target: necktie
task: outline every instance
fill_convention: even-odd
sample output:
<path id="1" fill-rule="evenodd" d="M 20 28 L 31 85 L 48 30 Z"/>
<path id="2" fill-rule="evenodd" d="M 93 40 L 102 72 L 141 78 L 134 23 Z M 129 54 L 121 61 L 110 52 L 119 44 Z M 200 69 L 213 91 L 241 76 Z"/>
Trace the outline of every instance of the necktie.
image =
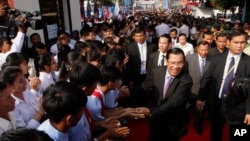
<path id="1" fill-rule="evenodd" d="M 172 48 L 174 46 L 175 42 L 175 40 L 172 40 Z"/>
<path id="2" fill-rule="evenodd" d="M 231 68 L 234 66 L 235 62 L 234 58 L 232 56 L 231 61 L 229 65 L 226 77 L 224 81 L 224 83 L 221 95 L 220 94 L 220 98 L 222 98 L 222 99 L 227 97 L 229 94 L 229 86 L 230 82 L 232 79 L 234 75 L 234 68 Z"/>
<path id="3" fill-rule="evenodd" d="M 164 66 L 165 60 L 165 55 L 162 55 L 161 64 L 161 66 Z"/>
<path id="4" fill-rule="evenodd" d="M 172 80 L 173 80 L 173 77 L 169 76 L 168 76 L 164 86 L 163 94 L 163 98 L 164 98 L 170 85 Z"/>
<path id="5" fill-rule="evenodd" d="M 201 76 L 203 76 L 205 67 L 205 61 L 206 60 L 202 59 L 200 61 L 200 72 Z"/>

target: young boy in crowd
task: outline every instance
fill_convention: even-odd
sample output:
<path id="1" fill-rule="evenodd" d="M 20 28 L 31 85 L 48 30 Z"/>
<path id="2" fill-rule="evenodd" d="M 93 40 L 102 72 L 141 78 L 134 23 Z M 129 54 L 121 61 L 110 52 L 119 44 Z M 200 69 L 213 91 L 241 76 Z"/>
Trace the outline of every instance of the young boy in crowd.
<path id="1" fill-rule="evenodd" d="M 69 139 L 68 134 L 68 130 L 72 127 L 76 125 L 81 118 L 84 108 L 85 105 L 87 101 L 87 98 L 83 91 L 80 88 L 73 84 L 65 81 L 62 81 L 48 87 L 43 94 L 43 100 L 42 104 L 49 118 L 41 124 L 37 129 L 45 132 L 55 141 L 68 141 Z"/>

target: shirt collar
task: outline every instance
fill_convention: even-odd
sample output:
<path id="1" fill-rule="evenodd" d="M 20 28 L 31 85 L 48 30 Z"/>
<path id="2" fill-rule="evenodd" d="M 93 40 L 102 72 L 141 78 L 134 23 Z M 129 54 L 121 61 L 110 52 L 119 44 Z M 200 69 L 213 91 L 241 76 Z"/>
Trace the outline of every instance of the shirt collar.
<path id="1" fill-rule="evenodd" d="M 10 95 L 15 99 L 15 106 L 19 104 L 20 103 L 25 102 L 23 100 L 17 97 L 13 94 Z"/>
<path id="2" fill-rule="evenodd" d="M 229 50 L 228 54 L 227 59 L 231 59 L 229 58 L 234 57 L 234 60 L 237 60 L 241 57 L 242 53 L 235 55 L 233 55 Z"/>
<path id="3" fill-rule="evenodd" d="M 166 58 L 166 53 L 164 53 L 160 51 L 159 50 L 160 53 L 159 54 L 160 56 L 164 55 Z"/>
<path id="4" fill-rule="evenodd" d="M 137 43 L 139 47 L 142 46 L 144 46 L 142 47 L 146 46 L 146 42 L 145 40 L 142 44 L 138 43 Z"/>
<path id="5" fill-rule="evenodd" d="M 203 58 L 198 54 L 199 61 L 203 60 L 207 59 L 205 58 L 207 57 Z"/>
<path id="6" fill-rule="evenodd" d="M 43 76 L 47 78 L 51 78 L 52 77 L 51 73 L 41 72 L 40 71 L 40 76 Z"/>

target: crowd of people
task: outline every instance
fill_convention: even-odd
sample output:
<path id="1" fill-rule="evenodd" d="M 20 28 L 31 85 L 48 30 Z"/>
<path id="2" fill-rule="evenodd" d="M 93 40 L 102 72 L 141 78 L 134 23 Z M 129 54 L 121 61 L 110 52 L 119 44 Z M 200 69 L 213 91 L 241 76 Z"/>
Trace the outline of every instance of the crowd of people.
<path id="1" fill-rule="evenodd" d="M 17 26 L 18 32 L 12 41 L 7 37 L 1 37 L 0 42 L 0 135 L 0 140 L 21 140 L 35 139 L 61 141 L 91 141 L 114 140 L 124 140 L 130 132 L 128 125 L 131 119 L 147 118 L 149 122 L 149 141 L 177 141 L 183 136 L 187 134 L 187 127 L 191 113 L 195 118 L 193 128 L 198 134 L 202 134 L 204 116 L 208 115 L 211 122 L 211 141 L 222 141 L 222 130 L 225 123 L 231 128 L 238 125 L 249 129 L 250 123 L 250 96 L 243 96 L 250 90 L 241 87 L 236 96 L 232 90 L 234 80 L 241 77 L 250 78 L 250 56 L 249 49 L 250 23 L 232 23 L 210 18 L 196 18 L 192 16 L 178 13 L 142 13 L 128 16 L 124 14 L 120 19 L 115 18 L 96 23 L 94 19 L 89 19 L 80 30 L 75 30 L 69 33 L 62 30 L 58 31 L 56 44 L 43 43 L 39 34 L 35 32 L 29 36 L 32 47 L 23 46 L 27 26 Z M 0 0 L 0 17 L 1 19 L 7 14 L 1 10 L 6 1 Z M 23 17 L 17 17 L 20 22 L 24 21 Z"/>

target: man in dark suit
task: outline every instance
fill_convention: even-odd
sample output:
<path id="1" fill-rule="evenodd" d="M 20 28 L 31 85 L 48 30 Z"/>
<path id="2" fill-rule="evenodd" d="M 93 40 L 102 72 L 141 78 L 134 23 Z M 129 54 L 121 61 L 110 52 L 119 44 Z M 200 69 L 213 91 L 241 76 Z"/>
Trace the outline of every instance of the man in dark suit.
<path id="1" fill-rule="evenodd" d="M 131 98 L 133 106 L 147 106 L 147 105 L 149 98 L 147 94 L 146 95 L 142 88 L 141 90 L 141 84 L 146 78 L 149 54 L 157 50 L 157 46 L 146 42 L 146 36 L 145 27 L 141 26 L 139 26 L 135 28 L 134 32 L 134 39 L 135 41 L 131 43 L 127 46 L 127 53 L 129 57 L 129 61 L 126 65 L 126 75 L 129 87 L 131 91 Z"/>
<path id="2" fill-rule="evenodd" d="M 214 56 L 209 68 L 205 73 L 201 80 L 200 89 L 198 95 L 198 99 L 196 105 L 199 110 L 203 110 L 202 109 L 204 105 L 204 101 L 207 96 L 207 103 L 206 101 L 207 108 L 211 118 L 211 141 L 222 141 L 222 131 L 225 119 L 226 109 L 230 114 L 232 109 L 227 109 L 225 105 L 229 102 L 229 88 L 230 80 L 234 77 L 250 77 L 250 57 L 242 52 L 245 47 L 247 39 L 247 36 L 245 32 L 240 30 L 234 30 L 228 38 L 227 43 L 229 46 L 229 51 L 223 53 L 219 55 Z M 250 125 L 250 101 L 245 101 L 240 103 L 237 107 L 234 107 L 234 113 L 230 115 L 235 115 L 234 120 L 230 119 L 232 116 L 227 116 L 227 117 L 230 126 L 233 122 L 235 120 L 242 123 L 244 122 L 245 124 Z"/>
<path id="3" fill-rule="evenodd" d="M 158 51 L 156 52 L 151 53 L 148 60 L 147 74 L 150 74 L 151 70 L 156 67 L 161 66 L 166 66 L 166 57 L 167 51 L 170 47 L 171 43 L 171 38 L 168 34 L 164 34 L 159 37 L 158 47 Z"/>
<path id="4" fill-rule="evenodd" d="M 210 64 L 211 58 L 208 54 L 210 49 L 210 47 L 209 43 L 205 41 L 202 41 L 198 43 L 196 49 L 197 51 L 198 52 L 187 56 L 186 60 L 188 64 L 188 71 L 193 81 L 193 85 L 191 90 L 192 92 L 190 96 L 189 97 L 189 103 L 191 104 L 190 108 L 192 113 L 194 114 L 195 120 L 194 127 L 196 131 L 198 134 L 202 134 L 202 125 L 204 114 L 204 110 L 200 111 L 196 109 L 196 102 L 198 93 L 200 86 L 200 82 L 201 78 L 206 70 L 207 70 Z"/>
<path id="5" fill-rule="evenodd" d="M 227 46 L 226 48 L 227 42 L 227 35 L 223 33 L 220 33 L 217 35 L 216 36 L 215 40 L 216 38 L 215 44 L 216 42 L 216 47 L 210 49 L 209 53 L 212 57 L 213 56 L 217 54 L 220 54 L 228 50 Z"/>
<path id="6" fill-rule="evenodd" d="M 150 124 L 149 122 L 150 135 L 149 140 L 152 141 L 167 141 L 165 140 L 174 141 L 178 141 L 180 137 L 186 134 L 188 118 L 188 113 L 186 107 L 188 95 L 192 94 L 191 93 L 192 79 L 186 71 L 184 71 L 185 58 L 184 54 L 182 50 L 178 48 L 172 48 L 168 50 L 166 58 L 167 67 L 159 67 L 152 69 L 151 85 L 152 89 L 153 98 L 151 109 L 142 107 L 136 109 L 146 115 L 150 115 Z"/>

